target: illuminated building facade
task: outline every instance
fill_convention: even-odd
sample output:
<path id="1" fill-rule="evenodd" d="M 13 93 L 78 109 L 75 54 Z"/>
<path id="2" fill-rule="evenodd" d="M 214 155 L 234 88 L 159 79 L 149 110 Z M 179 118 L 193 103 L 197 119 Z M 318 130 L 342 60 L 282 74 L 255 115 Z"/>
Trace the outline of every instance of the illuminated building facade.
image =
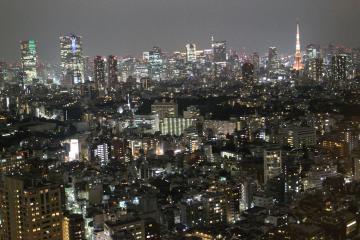
<path id="1" fill-rule="evenodd" d="M 264 150 L 264 157 L 263 155 L 264 163 L 264 181 L 265 183 L 270 179 L 279 175 L 282 171 L 282 153 L 281 149 L 275 148 L 269 148 Z"/>
<path id="2" fill-rule="evenodd" d="M 16 176 L 5 176 L 0 193 L 0 230 L 0 239 L 13 240 L 43 240 L 47 239 L 58 240 L 63 240 L 62 221 L 63 216 L 61 208 L 61 187 L 57 184 L 49 183 L 39 179 L 33 178 L 36 176 L 29 176 L 20 175 Z"/>
<path id="3" fill-rule="evenodd" d="M 21 57 L 22 69 L 25 75 L 24 84 L 27 85 L 31 84 L 33 79 L 39 78 L 38 77 L 37 69 L 38 65 L 37 44 L 37 42 L 33 40 L 28 40 L 24 41 L 21 41 L 20 45 L 21 49 Z"/>
<path id="4" fill-rule="evenodd" d="M 279 61 L 278 52 L 276 47 L 270 47 L 268 51 L 268 61 L 267 68 L 269 72 L 273 72 L 279 69 L 280 65 Z"/>
<path id="5" fill-rule="evenodd" d="M 196 45 L 192 43 L 188 43 L 190 44 L 186 44 L 186 58 L 187 62 L 191 63 L 196 62 Z"/>
<path id="6" fill-rule="evenodd" d="M 305 71 L 308 78 L 315 81 L 319 81 L 322 80 L 323 74 L 323 60 L 320 55 L 320 46 L 318 45 L 313 44 L 309 44 L 306 49 L 305 67 Z"/>
<path id="7" fill-rule="evenodd" d="M 254 67 L 254 74 L 257 75 L 259 74 L 260 70 L 260 57 L 258 53 L 256 52 L 255 51 L 252 55 L 252 63 Z"/>
<path id="8" fill-rule="evenodd" d="M 151 51 L 143 53 L 143 60 L 145 60 L 148 64 L 149 75 L 150 75 L 153 80 L 161 81 L 163 74 L 163 67 L 164 62 L 162 54 L 162 50 L 158 47 L 153 47 L 153 48 Z"/>
<path id="9" fill-rule="evenodd" d="M 82 37 L 74 35 L 69 36 L 64 36 L 60 37 L 60 46 L 61 64 L 63 81 L 63 85 L 67 86 L 71 86 L 75 84 L 84 83 L 85 78 L 84 71 L 84 62 L 82 44 Z"/>
<path id="10" fill-rule="evenodd" d="M 345 54 L 337 54 L 332 57 L 331 66 L 331 77 L 335 84 L 343 84 L 345 80 L 346 82 L 347 76 L 347 72 L 348 68 L 347 64 L 348 60 L 348 56 Z"/>
<path id="11" fill-rule="evenodd" d="M 308 59 L 307 64 L 306 70 L 308 78 L 315 81 L 319 81 L 322 79 L 323 75 L 323 59 L 321 58 L 310 58 L 312 59 Z"/>
<path id="12" fill-rule="evenodd" d="M 116 56 L 110 55 L 108 58 L 108 85 L 110 89 L 117 89 L 118 87 L 118 61 Z"/>
<path id="13" fill-rule="evenodd" d="M 105 60 L 104 58 L 100 56 L 96 56 L 94 59 L 94 80 L 96 87 L 98 91 L 102 91 L 105 89 L 106 85 L 105 65 Z"/>
<path id="14" fill-rule="evenodd" d="M 213 53 L 213 59 L 215 63 L 217 63 L 226 62 L 227 58 L 226 47 L 226 41 L 217 41 L 212 43 Z"/>
<path id="15" fill-rule="evenodd" d="M 160 130 L 163 135 L 167 135 L 167 134 L 171 135 L 175 135 L 177 136 L 181 135 L 184 131 L 186 129 L 189 127 L 195 125 L 196 119 L 175 118 L 165 118 L 161 121 L 160 126 Z"/>
<path id="16" fill-rule="evenodd" d="M 102 143 L 104 144 L 100 144 L 96 145 L 95 149 L 94 150 L 94 156 L 98 158 L 99 158 L 101 164 L 105 164 L 108 163 L 109 159 L 109 145 L 106 143 Z"/>

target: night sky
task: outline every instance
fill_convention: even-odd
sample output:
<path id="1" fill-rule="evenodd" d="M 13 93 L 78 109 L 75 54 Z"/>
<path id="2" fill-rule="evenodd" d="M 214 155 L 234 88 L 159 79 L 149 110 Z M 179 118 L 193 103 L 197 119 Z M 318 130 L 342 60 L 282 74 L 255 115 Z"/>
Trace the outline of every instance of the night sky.
<path id="1" fill-rule="evenodd" d="M 247 52 L 258 51 L 263 54 L 269 46 L 278 46 L 280 53 L 293 53 L 295 46 L 296 18 L 300 19 L 302 45 L 312 42 L 326 45 L 330 42 L 343 44 L 350 47 L 360 47 L 360 0 L 207 0 L 0 0 L 0 60 L 14 61 L 18 59 L 20 54 L 19 41 L 26 39 L 34 39 L 38 41 L 39 54 L 41 59 L 55 63 L 59 61 L 59 35 L 74 33 L 83 36 L 84 54 L 89 56 L 114 54 L 121 56 L 129 55 L 141 56 L 142 51 L 148 50 L 155 45 L 159 46 L 165 51 L 182 50 L 186 42 L 195 42 L 199 48 L 208 48 L 211 34 L 218 40 L 227 40 L 230 47 L 234 49 L 244 48 Z"/>

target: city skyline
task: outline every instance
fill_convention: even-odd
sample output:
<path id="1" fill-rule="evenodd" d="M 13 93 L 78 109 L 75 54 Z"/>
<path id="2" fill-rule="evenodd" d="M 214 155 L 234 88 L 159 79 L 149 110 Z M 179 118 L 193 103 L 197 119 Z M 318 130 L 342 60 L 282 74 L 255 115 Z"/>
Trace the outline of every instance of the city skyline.
<path id="1" fill-rule="evenodd" d="M 358 34 L 354 29 L 360 17 L 356 14 L 360 8 L 359 1 L 349 0 L 345 7 L 335 1 L 320 1 L 313 3 L 306 1 L 299 3 L 279 0 L 264 4 L 259 1 L 243 1 L 239 2 L 229 1 L 225 5 L 217 3 L 211 0 L 207 1 L 203 0 L 192 3 L 186 0 L 183 4 L 154 0 L 138 5 L 139 1 L 126 1 L 118 2 L 107 0 L 100 5 L 92 1 L 80 1 L 73 5 L 69 1 L 51 4 L 41 1 L 35 1 L 30 4 L 6 1 L 0 4 L 1 9 L 10 9 L 0 16 L 1 27 L 9 32 L 0 41 L 1 60 L 18 61 L 20 55 L 17 44 L 22 40 L 33 39 L 38 42 L 38 50 L 41 60 L 55 63 L 59 63 L 59 36 L 74 33 L 84 37 L 84 54 L 91 56 L 99 55 L 140 56 L 142 52 L 154 46 L 158 46 L 168 52 L 184 49 L 186 43 L 195 43 L 199 49 L 209 48 L 210 42 L 210 36 L 214 35 L 216 40 L 227 40 L 229 47 L 235 50 L 245 49 L 246 53 L 256 51 L 262 53 L 266 52 L 268 47 L 276 46 L 281 53 L 294 54 L 294 40 L 296 19 L 299 18 L 301 26 L 302 46 L 312 43 L 324 45 L 331 43 L 342 44 L 348 47 L 357 47 Z M 288 8 L 296 8 L 297 12 L 284 10 Z M 245 5 L 247 11 L 241 11 Z M 272 16 L 269 7 L 276 16 Z M 39 10 L 47 8 L 47 12 Z M 12 21 L 13 15 L 18 17 Z M 62 15 L 61 21 L 56 20 Z M 73 6 L 74 10 L 68 7 Z"/>
<path id="2" fill-rule="evenodd" d="M 314 1 L 268 0 L 35 0 L 28 1 L 0 0 L 0 27 L 3 31 L 0 44 L 0 240 L 273 240 L 360 240 L 360 33 L 357 29 L 360 22 L 360 0 L 318 0 Z"/>

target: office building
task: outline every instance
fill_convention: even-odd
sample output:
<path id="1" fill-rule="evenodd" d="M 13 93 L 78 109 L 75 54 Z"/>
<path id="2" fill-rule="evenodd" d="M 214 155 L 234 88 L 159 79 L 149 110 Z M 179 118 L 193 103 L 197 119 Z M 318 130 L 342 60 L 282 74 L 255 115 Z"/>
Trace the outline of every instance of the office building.
<path id="1" fill-rule="evenodd" d="M 331 77 L 335 84 L 338 84 L 343 85 L 347 78 L 347 74 L 348 66 L 347 67 L 348 56 L 345 54 L 337 54 L 332 57 L 331 68 Z"/>
<path id="2" fill-rule="evenodd" d="M 76 84 L 83 83 L 85 79 L 84 72 L 84 62 L 82 44 L 82 37 L 74 35 L 64 36 L 60 37 L 60 47 L 61 63 L 63 86 L 71 86 Z"/>
<path id="3" fill-rule="evenodd" d="M 322 80 L 323 76 L 323 59 L 321 58 L 311 58 L 307 60 L 306 67 L 306 71 L 308 78 L 315 81 L 319 81 Z"/>
<path id="4" fill-rule="evenodd" d="M 279 59 L 278 52 L 276 47 L 270 47 L 268 51 L 268 61 L 267 68 L 269 72 L 273 72 L 279 69 L 280 65 Z"/>
<path id="5" fill-rule="evenodd" d="M 254 67 L 254 73 L 256 77 L 259 74 L 260 70 L 260 57 L 258 53 L 256 52 L 254 52 L 252 56 L 252 63 Z"/>
<path id="6" fill-rule="evenodd" d="M 100 92 L 105 90 L 106 86 L 105 64 L 105 60 L 104 58 L 100 56 L 96 56 L 94 59 L 94 80 L 96 87 L 96 89 Z"/>
<path id="7" fill-rule="evenodd" d="M 227 61 L 226 43 L 226 41 L 217 41 L 212 43 L 213 55 L 213 61 L 216 63 L 222 63 Z"/>
<path id="8" fill-rule="evenodd" d="M 191 63 L 196 62 L 196 45 L 192 43 L 188 43 L 190 44 L 186 44 L 186 59 L 188 63 Z"/>
<path id="9" fill-rule="evenodd" d="M 108 64 L 108 88 L 114 90 L 118 88 L 118 61 L 116 56 L 110 55 L 107 62 Z"/>
<path id="10" fill-rule="evenodd" d="M 163 63 L 164 63 L 162 50 L 158 47 L 156 47 L 154 46 L 152 50 L 148 52 L 144 52 L 143 55 L 143 60 L 144 60 L 148 63 L 148 67 L 149 75 L 153 80 L 159 81 L 162 79 L 163 75 Z"/>
<path id="11" fill-rule="evenodd" d="M 38 66 L 38 61 L 39 61 L 37 53 L 37 42 L 33 40 L 29 40 L 25 41 L 21 41 L 20 45 L 21 49 L 21 57 L 22 69 L 24 73 L 24 85 L 28 85 L 32 83 L 32 80 L 38 78 L 38 74 L 37 70 Z"/>

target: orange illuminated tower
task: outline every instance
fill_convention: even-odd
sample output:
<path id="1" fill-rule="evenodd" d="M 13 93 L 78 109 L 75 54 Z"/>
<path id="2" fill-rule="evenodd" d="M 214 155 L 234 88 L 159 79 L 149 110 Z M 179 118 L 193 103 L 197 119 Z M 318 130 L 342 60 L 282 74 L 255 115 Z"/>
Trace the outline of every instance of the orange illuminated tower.
<path id="1" fill-rule="evenodd" d="M 303 64 L 301 63 L 302 59 L 301 52 L 300 42 L 300 38 L 299 23 L 297 23 L 297 27 L 296 42 L 296 46 L 295 61 L 293 67 L 293 69 L 298 71 L 303 69 Z"/>

